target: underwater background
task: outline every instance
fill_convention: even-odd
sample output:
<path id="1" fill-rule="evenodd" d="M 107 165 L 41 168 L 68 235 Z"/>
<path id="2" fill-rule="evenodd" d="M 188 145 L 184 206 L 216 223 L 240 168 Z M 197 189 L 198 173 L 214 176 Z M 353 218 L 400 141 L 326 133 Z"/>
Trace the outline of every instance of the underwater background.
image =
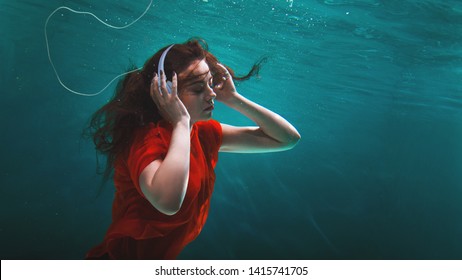
<path id="1" fill-rule="evenodd" d="M 297 147 L 287 152 L 264 154 L 220 154 L 215 187 L 208 221 L 200 236 L 182 252 L 179 259 L 462 259 L 462 1 L 334 0 L 272 0 L 256 1 L 234 0 L 187 0 L 181 1 L 155 1 L 144 17 L 128 28 L 119 30 L 106 27 L 91 16 L 60 10 L 50 18 L 47 29 L 51 57 L 63 82 L 75 91 L 96 92 L 132 64 L 139 66 L 161 47 L 197 36 L 204 38 L 215 55 L 239 74 L 245 73 L 260 57 L 269 57 L 259 77 L 236 85 L 241 94 L 277 112 L 293 123 L 303 137 Z M 95 97 L 84 97 L 71 93 L 61 86 L 48 59 L 44 30 L 46 18 L 60 6 L 93 13 L 109 24 L 123 25 L 139 18 L 151 0 L 135 1 L 122 0 L 112 1 L 19 0 L 0 2 L 1 99 L 0 104 L 1 135 L 0 156 L 0 258 L 5 259 L 82 259 L 91 247 L 101 242 L 110 222 L 113 187 L 110 182 L 98 196 L 101 177 L 96 174 L 97 162 L 93 143 L 81 136 L 90 116 L 112 96 L 115 83 Z M 219 103 L 214 112 L 214 118 L 224 123 L 246 125 L 252 123 Z"/>

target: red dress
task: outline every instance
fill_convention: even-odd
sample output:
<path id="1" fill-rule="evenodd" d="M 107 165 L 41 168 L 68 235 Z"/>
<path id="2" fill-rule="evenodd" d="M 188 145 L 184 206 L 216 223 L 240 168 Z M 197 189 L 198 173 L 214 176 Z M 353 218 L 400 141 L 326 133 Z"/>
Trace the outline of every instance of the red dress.
<path id="1" fill-rule="evenodd" d="M 128 154 L 118 159 L 115 164 L 114 182 L 116 190 L 112 212 L 112 222 L 105 236 L 103 243 L 95 247 L 87 253 L 86 258 L 91 259 L 105 258 L 114 259 L 175 259 L 184 247 L 198 236 L 207 219 L 215 178 L 214 168 L 217 162 L 219 149 L 222 139 L 221 125 L 213 120 L 194 123 L 191 133 L 190 167 L 187 191 L 181 208 L 175 215 L 169 216 L 161 213 L 147 201 L 140 189 L 138 178 L 145 167 L 155 160 L 165 158 L 169 147 L 172 129 L 170 125 L 162 121 L 157 124 L 152 123 L 137 130 Z"/>

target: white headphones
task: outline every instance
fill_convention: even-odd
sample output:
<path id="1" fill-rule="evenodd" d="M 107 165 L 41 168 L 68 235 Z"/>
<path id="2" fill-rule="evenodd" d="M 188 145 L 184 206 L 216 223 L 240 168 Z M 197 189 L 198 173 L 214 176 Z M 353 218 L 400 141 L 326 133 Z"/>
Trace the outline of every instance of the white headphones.
<path id="1" fill-rule="evenodd" d="M 159 90 L 161 93 L 161 70 L 165 75 L 164 67 L 164 63 L 166 56 L 169 51 L 174 45 L 175 44 L 172 44 L 163 52 L 159 60 L 158 71 L 158 75 L 159 79 L 158 82 Z M 172 82 L 167 80 L 166 85 L 168 93 L 171 93 L 172 89 Z"/>

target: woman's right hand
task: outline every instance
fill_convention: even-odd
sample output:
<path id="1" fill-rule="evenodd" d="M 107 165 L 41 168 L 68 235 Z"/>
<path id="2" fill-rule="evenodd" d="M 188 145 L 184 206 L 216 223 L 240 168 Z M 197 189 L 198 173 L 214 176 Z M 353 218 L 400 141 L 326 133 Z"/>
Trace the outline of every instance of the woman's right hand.
<path id="1" fill-rule="evenodd" d="M 172 90 L 169 94 L 166 85 L 166 77 L 164 73 L 161 74 L 161 84 L 159 87 L 159 78 L 156 73 L 155 73 L 151 83 L 150 90 L 150 95 L 154 102 L 157 106 L 162 117 L 173 125 L 182 122 L 186 122 L 189 126 L 190 116 L 186 108 L 178 96 L 177 87 L 177 74 L 175 73 L 173 74 L 172 83 Z"/>

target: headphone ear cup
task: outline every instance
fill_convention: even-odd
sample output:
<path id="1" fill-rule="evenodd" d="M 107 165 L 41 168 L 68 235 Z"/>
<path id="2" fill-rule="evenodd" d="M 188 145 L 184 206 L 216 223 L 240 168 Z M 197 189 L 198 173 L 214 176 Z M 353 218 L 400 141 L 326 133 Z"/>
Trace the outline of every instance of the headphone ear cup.
<path id="1" fill-rule="evenodd" d="M 166 83 L 166 87 L 168 91 L 168 93 L 172 93 L 172 82 L 171 81 L 167 81 Z"/>

